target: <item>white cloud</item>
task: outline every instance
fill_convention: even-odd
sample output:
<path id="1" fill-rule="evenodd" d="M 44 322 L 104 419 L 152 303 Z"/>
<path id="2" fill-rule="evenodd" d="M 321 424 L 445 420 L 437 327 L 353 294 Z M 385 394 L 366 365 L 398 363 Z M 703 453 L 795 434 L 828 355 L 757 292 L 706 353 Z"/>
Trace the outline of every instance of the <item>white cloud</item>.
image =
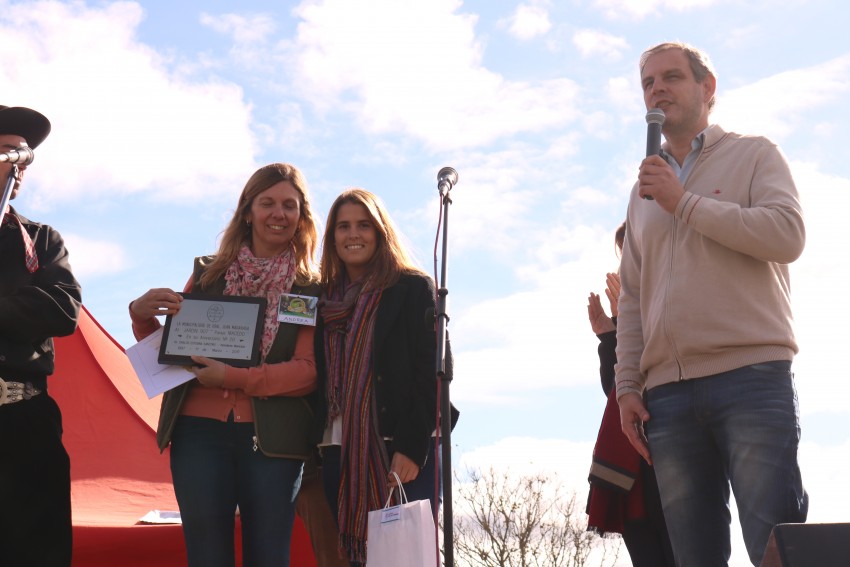
<path id="1" fill-rule="evenodd" d="M 213 15 L 203 12 L 200 17 L 200 22 L 217 32 L 231 36 L 234 42 L 238 44 L 248 44 L 265 42 L 276 28 L 274 22 L 269 16 L 260 14 L 247 16 L 232 13 L 219 15 Z"/>
<path id="2" fill-rule="evenodd" d="M 234 65 L 242 69 L 250 69 L 260 73 L 266 73 L 273 72 L 272 61 L 270 57 L 270 46 L 274 39 L 274 34 L 277 30 L 276 21 L 268 14 L 258 14 L 244 15 L 233 13 L 214 15 L 202 12 L 199 19 L 200 23 L 216 32 L 225 36 L 232 42 L 229 52 L 229 60 L 224 61 L 206 60 L 213 67 L 221 67 L 225 68 Z"/>
<path id="3" fill-rule="evenodd" d="M 62 234 L 67 248 L 70 252 L 70 260 L 75 276 L 82 281 L 89 278 L 122 272 L 128 265 L 126 252 L 121 246 L 113 242 L 95 240 L 73 233 Z"/>
<path id="4" fill-rule="evenodd" d="M 614 20 L 635 18 L 640 19 L 666 11 L 673 11 L 684 12 L 692 9 L 709 7 L 717 4 L 721 4 L 729 0 L 593 0 L 593 5 L 602 11 L 605 16 Z"/>
<path id="5" fill-rule="evenodd" d="M 621 76 L 608 79 L 605 88 L 606 97 L 612 103 L 612 112 L 626 119 L 641 120 L 645 112 L 645 108 L 640 88 L 639 75 L 637 69 L 637 65 L 635 65 L 633 74 L 629 76 Z"/>
<path id="6" fill-rule="evenodd" d="M 724 48 L 732 50 L 739 49 L 746 49 L 746 45 L 751 45 L 755 42 L 762 42 L 764 36 L 771 33 L 770 29 L 767 29 L 763 26 L 753 24 L 732 29 L 727 31 L 722 39 Z"/>
<path id="7" fill-rule="evenodd" d="M 459 470 L 471 469 L 486 470 L 490 468 L 518 475 L 557 473 L 564 484 L 579 493 L 587 490 L 587 479 L 593 448 L 593 443 L 580 443 L 558 438 L 509 437 L 500 440 L 492 445 L 480 447 L 460 453 L 460 458 L 452 460 L 459 463 Z"/>
<path id="8" fill-rule="evenodd" d="M 805 113 L 812 108 L 822 107 L 832 103 L 842 103 L 850 91 L 850 55 L 844 55 L 814 66 L 787 71 L 725 91 L 721 82 L 715 111 L 712 116 L 712 120 L 724 125 L 727 130 L 733 130 L 743 133 L 759 133 L 780 142 L 784 140 L 798 128 L 802 127 Z"/>
<path id="9" fill-rule="evenodd" d="M 543 0 L 539 1 L 519 4 L 513 14 L 502 23 L 507 26 L 509 33 L 516 38 L 525 41 L 544 35 L 551 29 L 552 25 L 549 16 L 548 10 L 550 2 Z"/>
<path id="10" fill-rule="evenodd" d="M 0 81 L 5 86 L 4 102 L 31 106 L 45 113 L 54 125 L 50 138 L 38 150 L 38 164 L 46 164 L 31 187 L 34 199 L 43 206 L 80 198 L 150 191 L 152 196 L 173 199 L 229 194 L 244 181 L 245 171 L 252 171 L 255 145 L 249 125 L 251 117 L 239 86 L 213 81 L 196 82 L 168 71 L 173 62 L 136 40 L 136 30 L 144 15 L 140 6 L 132 2 L 118 2 L 92 9 L 80 3 L 45 2 L 36 10 L 29 5 L 9 5 L 0 24 L 0 35 L 20 52 L 32 54 L 25 58 L 7 58 L 0 68 Z M 41 187 L 63 189 L 42 194 Z"/>
<path id="11" fill-rule="evenodd" d="M 580 30 L 573 35 L 573 43 L 576 47 L 583 58 L 597 57 L 605 61 L 617 61 L 621 59 L 624 51 L 629 51 L 629 44 L 624 38 L 601 31 L 595 30 Z"/>
<path id="12" fill-rule="evenodd" d="M 454 165 L 463 174 L 458 183 L 458 191 L 463 191 L 463 198 L 454 199 L 452 207 L 452 217 L 463 221 L 452 226 L 453 240 L 458 251 L 484 249 L 502 252 L 514 252 L 521 242 L 519 236 L 532 217 L 537 195 L 532 188 L 534 184 L 530 182 L 530 167 L 522 150 L 518 148 L 484 155 L 475 155 L 467 165 L 460 161 Z"/>
<path id="13" fill-rule="evenodd" d="M 802 415 L 824 412 L 848 413 L 848 408 L 841 401 L 850 399 L 850 383 L 838 375 L 830 362 L 836 354 L 843 351 L 843 336 L 829 329 L 837 329 L 838 305 L 843 305 L 843 291 L 850 280 L 850 269 L 844 261 L 847 247 L 841 235 L 846 224 L 845 212 L 850 206 L 850 179 L 824 174 L 816 164 L 792 162 L 791 166 L 801 197 L 806 222 L 807 240 L 803 254 L 791 267 L 793 308 L 800 352 L 795 359 L 795 374 Z"/>
<path id="14" fill-rule="evenodd" d="M 431 150 L 446 150 L 487 144 L 501 137 L 522 132 L 534 132 L 569 122 L 576 116 L 574 101 L 578 91 L 576 84 L 568 79 L 555 79 L 533 82 L 512 81 L 482 66 L 482 43 L 475 35 L 476 15 L 458 13 L 460 2 L 447 0 L 417 3 L 400 3 L 393 0 L 327 0 L 302 4 L 295 12 L 304 20 L 298 26 L 296 37 L 281 56 L 281 61 L 293 66 L 292 75 L 297 77 L 301 96 L 321 111 L 342 110 L 354 114 L 361 128 L 371 134 L 398 133 L 421 141 Z"/>
<path id="15" fill-rule="evenodd" d="M 517 260 L 512 267 L 523 283 L 522 291 L 476 303 L 463 310 L 452 322 L 452 341 L 455 348 L 455 374 L 465 378 L 453 384 L 453 396 L 459 400 L 469 399 L 479 403 L 499 405 L 533 399 L 547 389 L 562 388 L 598 382 L 598 361 L 594 355 L 598 340 L 591 330 L 587 316 L 587 299 L 590 292 L 603 293 L 605 273 L 616 270 L 617 264 L 613 243 L 613 230 L 577 224 L 573 226 L 558 225 L 524 237 L 522 252 L 512 256 Z M 565 345 L 569 345 L 569 351 L 586 355 L 565 357 Z"/>

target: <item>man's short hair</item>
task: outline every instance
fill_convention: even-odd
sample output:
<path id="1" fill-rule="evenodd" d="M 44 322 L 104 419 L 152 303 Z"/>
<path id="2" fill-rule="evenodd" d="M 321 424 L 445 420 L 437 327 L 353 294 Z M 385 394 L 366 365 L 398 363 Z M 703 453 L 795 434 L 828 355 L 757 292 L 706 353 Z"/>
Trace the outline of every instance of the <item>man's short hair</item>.
<path id="1" fill-rule="evenodd" d="M 707 53 L 689 44 L 682 42 L 666 42 L 655 45 L 644 51 L 639 60 L 639 68 L 642 75 L 648 59 L 657 53 L 671 49 L 680 49 L 686 56 L 695 79 L 698 83 L 702 83 L 709 74 L 716 78 L 717 75 Z M 716 101 L 713 95 L 708 104 L 709 112 L 713 109 Z"/>

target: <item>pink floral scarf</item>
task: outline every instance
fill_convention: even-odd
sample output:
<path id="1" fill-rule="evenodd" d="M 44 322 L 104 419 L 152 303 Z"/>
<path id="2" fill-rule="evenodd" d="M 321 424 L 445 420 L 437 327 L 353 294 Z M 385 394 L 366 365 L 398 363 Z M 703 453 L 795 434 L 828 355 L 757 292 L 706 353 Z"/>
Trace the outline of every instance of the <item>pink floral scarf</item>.
<path id="1" fill-rule="evenodd" d="M 296 270 L 295 247 L 291 244 L 286 251 L 274 257 L 262 258 L 255 257 L 248 246 L 244 245 L 239 251 L 237 258 L 229 267 L 225 275 L 224 295 L 252 297 L 265 297 L 267 302 L 261 346 L 263 361 L 267 355 L 278 331 L 278 304 L 281 294 L 289 293 L 295 280 Z"/>

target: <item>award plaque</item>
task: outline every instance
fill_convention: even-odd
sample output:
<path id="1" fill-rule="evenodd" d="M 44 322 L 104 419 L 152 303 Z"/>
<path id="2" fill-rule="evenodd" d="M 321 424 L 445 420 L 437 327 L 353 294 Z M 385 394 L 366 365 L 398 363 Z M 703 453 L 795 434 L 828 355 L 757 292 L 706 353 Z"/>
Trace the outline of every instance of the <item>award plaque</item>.
<path id="1" fill-rule="evenodd" d="M 264 323 L 266 298 L 213 295 L 193 293 L 181 293 L 184 299 L 177 313 L 166 317 L 158 359 L 159 364 L 182 365 L 195 365 L 190 356 L 199 355 L 214 359 L 236 367 L 250 367 L 260 363 L 260 344 Z"/>

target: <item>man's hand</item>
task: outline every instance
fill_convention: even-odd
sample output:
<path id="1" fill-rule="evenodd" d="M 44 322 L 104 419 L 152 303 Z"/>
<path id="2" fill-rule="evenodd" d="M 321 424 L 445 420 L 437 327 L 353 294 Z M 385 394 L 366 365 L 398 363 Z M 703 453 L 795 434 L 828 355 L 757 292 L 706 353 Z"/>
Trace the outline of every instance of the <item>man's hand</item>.
<path id="1" fill-rule="evenodd" d="M 625 394 L 618 399 L 621 419 L 621 427 L 624 434 L 638 453 L 652 466 L 652 462 L 647 441 L 644 430 L 643 424 L 650 420 L 650 416 L 646 408 L 640 395 L 633 392 Z"/>
<path id="2" fill-rule="evenodd" d="M 640 197 L 650 196 L 666 211 L 672 214 L 685 192 L 684 188 L 670 165 L 661 157 L 656 155 L 646 157 L 641 164 L 638 177 Z"/>

